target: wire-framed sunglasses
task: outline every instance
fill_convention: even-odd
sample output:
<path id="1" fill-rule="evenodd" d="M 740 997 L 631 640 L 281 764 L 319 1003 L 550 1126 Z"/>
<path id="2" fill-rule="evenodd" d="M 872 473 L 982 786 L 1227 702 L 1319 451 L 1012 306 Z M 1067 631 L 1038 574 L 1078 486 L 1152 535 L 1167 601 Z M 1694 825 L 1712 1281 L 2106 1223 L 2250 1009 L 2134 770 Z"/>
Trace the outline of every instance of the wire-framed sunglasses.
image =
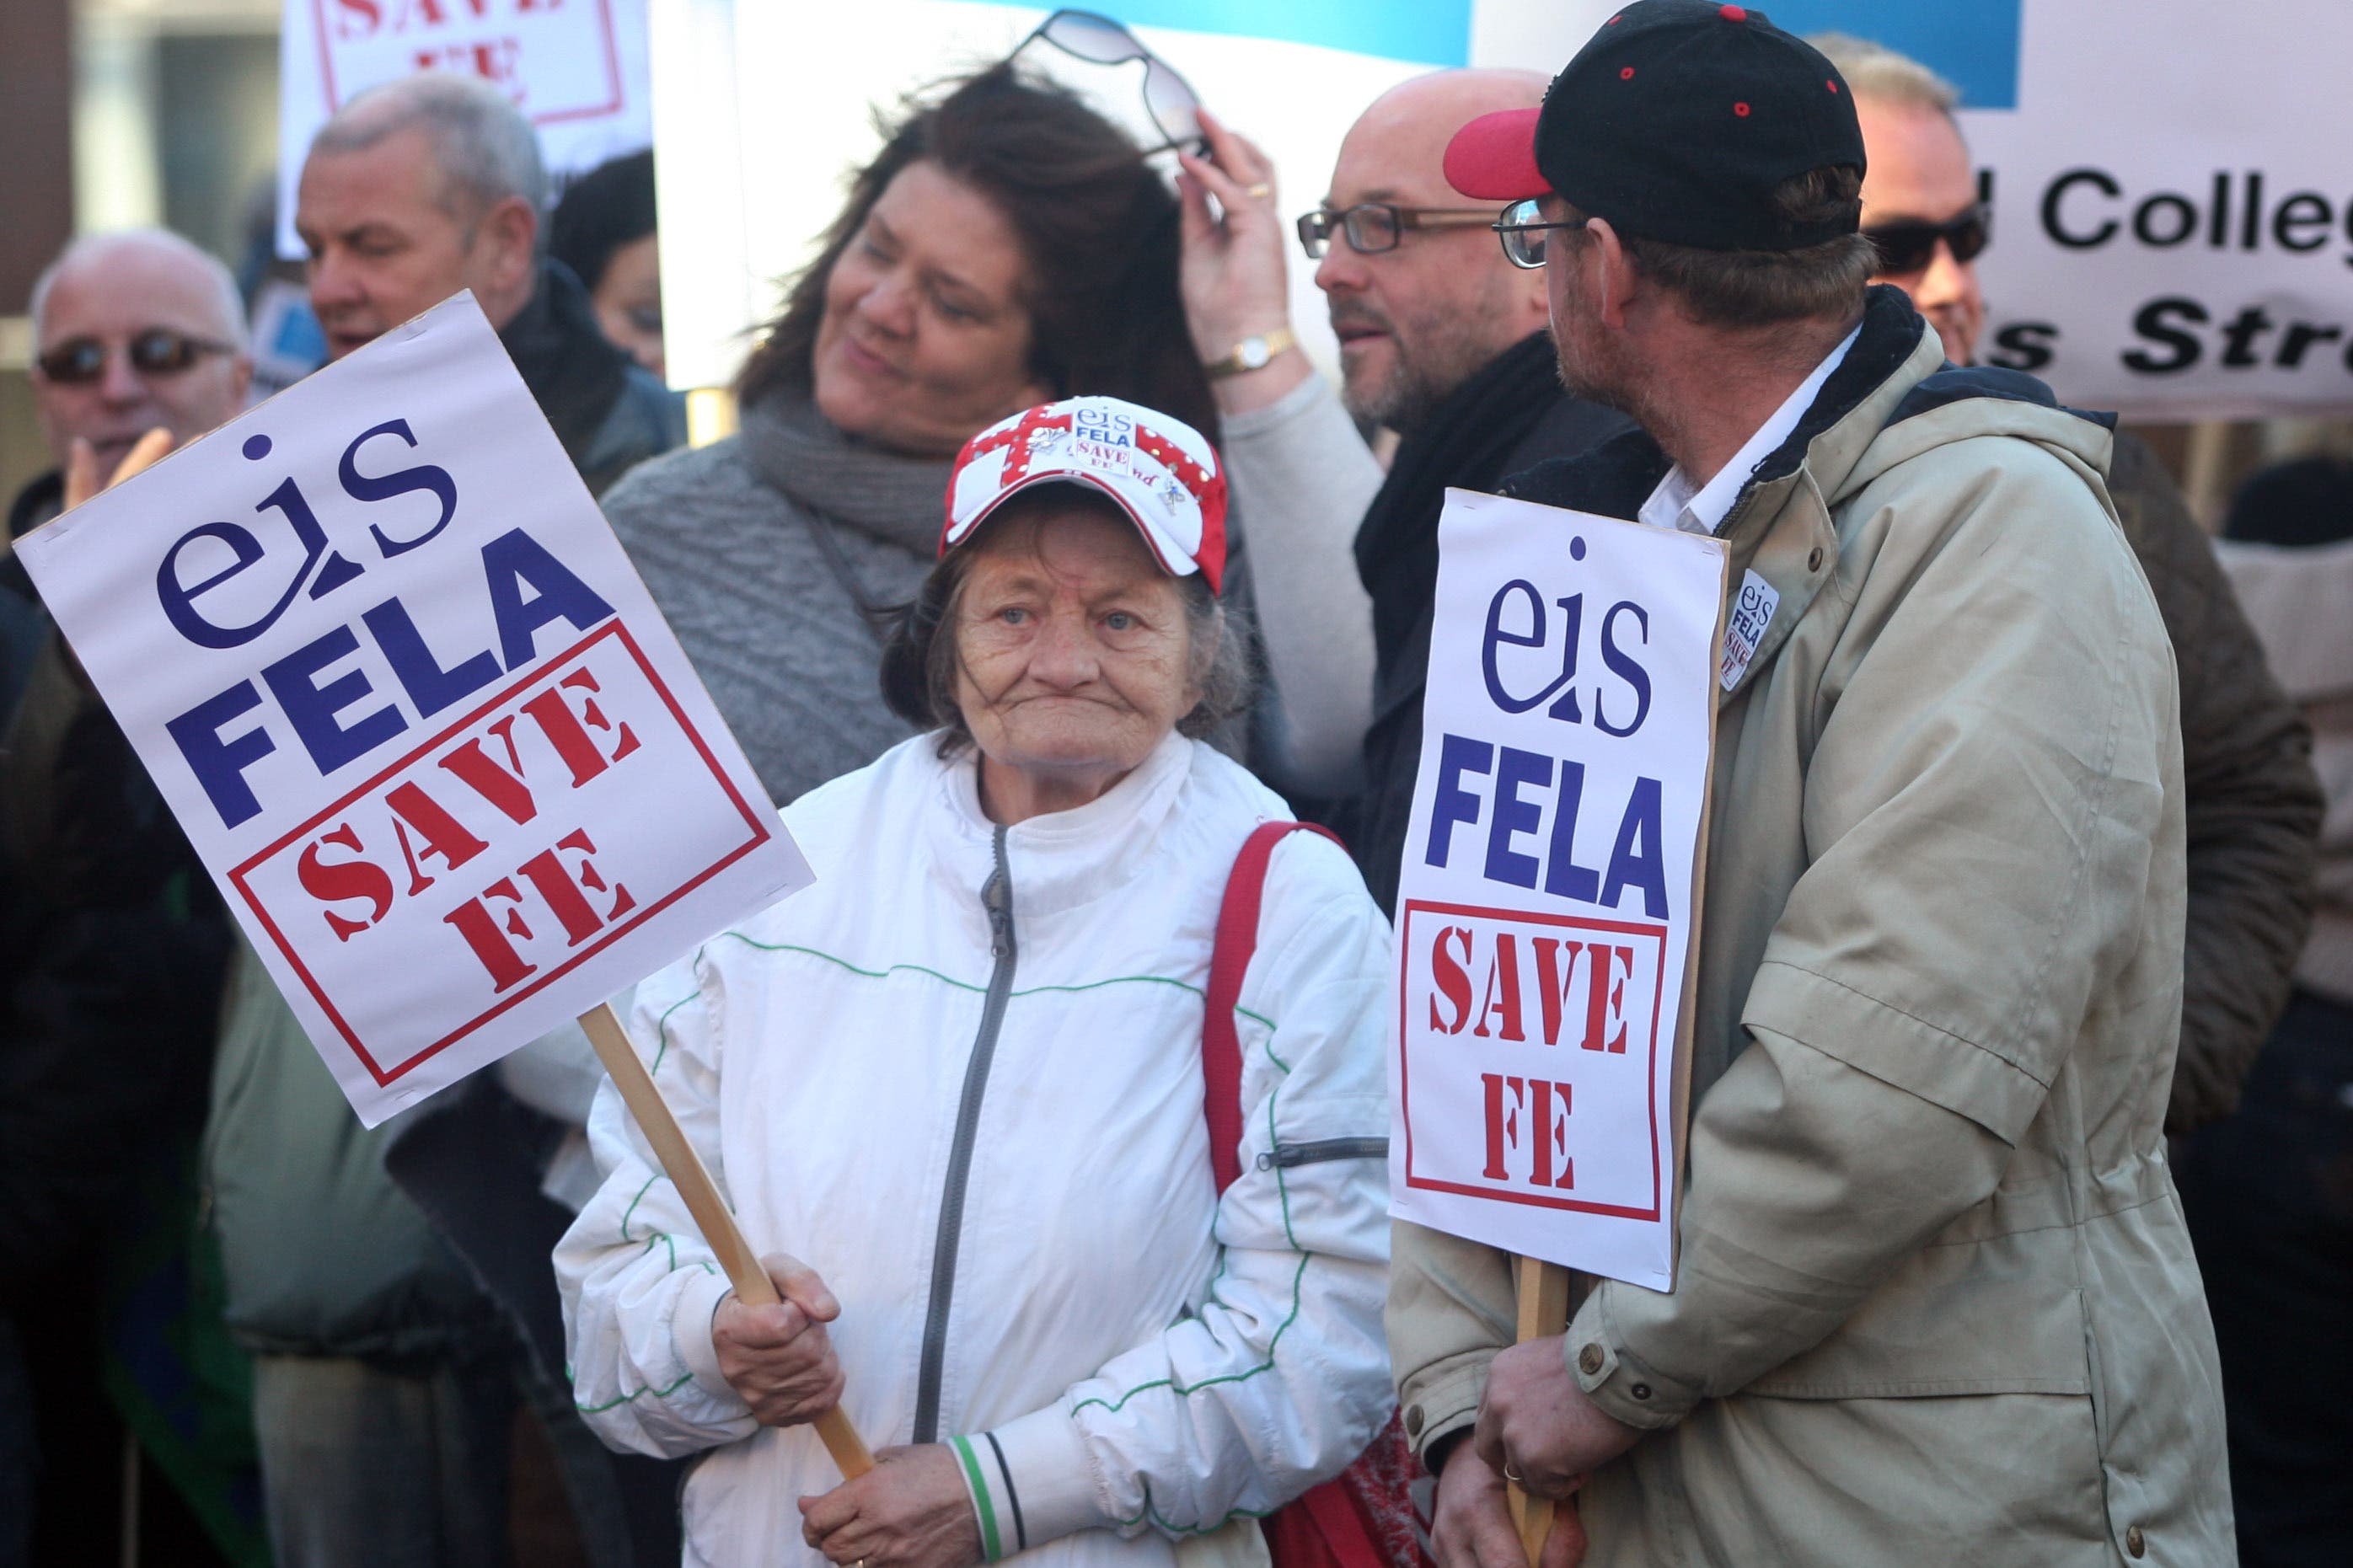
<path id="1" fill-rule="evenodd" d="M 1200 99 L 1180 72 L 1141 43 L 1124 26 L 1111 18 L 1088 11 L 1064 8 L 1050 13 L 1011 53 L 1017 57 L 1034 42 L 1042 41 L 1076 58 L 1097 65 L 1116 66 L 1141 59 L 1145 64 L 1143 98 L 1146 113 L 1163 140 L 1159 145 L 1145 149 L 1146 155 L 1174 150 L 1202 153 L 1208 145 L 1198 117 Z"/>
<path id="2" fill-rule="evenodd" d="M 1543 222 L 1539 201 L 1530 197 L 1507 205 L 1499 218 L 1490 226 L 1496 234 L 1505 257 L 1514 266 L 1526 270 L 1543 268 L 1546 258 L 1546 234 L 1553 230 L 1582 230 L 1588 220 L 1582 216 L 1570 221 Z"/>
<path id="3" fill-rule="evenodd" d="M 1941 224 L 1914 219 L 1863 227 L 1862 231 L 1879 253 L 1883 276 L 1904 277 L 1924 271 L 1933 261 L 1939 240 L 1948 247 L 1957 264 L 1967 264 L 1983 252 L 1990 241 L 1990 210 L 1981 202 Z"/>
<path id="4" fill-rule="evenodd" d="M 1406 230 L 1464 227 L 1491 221 L 1493 208 L 1415 208 L 1382 203 L 1363 203 L 1339 212 L 1322 207 L 1301 215 L 1294 225 L 1300 243 L 1307 257 L 1316 260 L 1325 254 L 1333 233 L 1339 232 L 1353 250 L 1360 254 L 1377 254 L 1397 249 Z"/>
<path id="5" fill-rule="evenodd" d="M 207 355 L 237 353 L 235 345 L 164 328 L 149 328 L 132 336 L 123 350 L 132 369 L 143 375 L 172 375 L 184 373 Z M 35 361 L 47 381 L 58 385 L 85 385 L 101 380 L 112 348 L 94 335 L 70 339 L 39 354 Z"/>

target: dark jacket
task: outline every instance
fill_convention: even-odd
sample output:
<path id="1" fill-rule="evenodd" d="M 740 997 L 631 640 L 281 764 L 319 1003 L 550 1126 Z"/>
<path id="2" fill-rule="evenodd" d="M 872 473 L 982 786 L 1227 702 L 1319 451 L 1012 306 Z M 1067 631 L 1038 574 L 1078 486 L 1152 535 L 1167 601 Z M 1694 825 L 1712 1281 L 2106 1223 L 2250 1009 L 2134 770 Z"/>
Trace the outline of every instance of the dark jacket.
<path id="1" fill-rule="evenodd" d="M 532 298 L 500 334 L 521 374 L 592 493 L 600 495 L 635 464 L 685 443 L 684 400 L 601 334 L 587 291 L 569 269 L 551 258 L 542 258 L 540 285 Z"/>
<path id="2" fill-rule="evenodd" d="M 1422 746 L 1422 710 L 1438 562 L 1433 534 L 1430 549 L 1399 552 L 1365 576 L 1376 604 L 1398 607 L 1391 615 L 1376 615 L 1376 682 L 1372 713 L 1365 742 L 1366 792 L 1355 819 L 1342 825 L 1377 902 L 1392 914 Z M 1577 457 L 1632 428 L 1627 416 L 1554 388 L 1548 407 L 1501 462 L 1450 472 L 1443 482 L 1457 488 L 1493 491 L 1504 477 L 1547 460 Z M 1392 478 L 1407 459 L 1401 449 Z"/>
<path id="3" fill-rule="evenodd" d="M 2312 920 L 2312 872 L 2324 802 L 2309 760 L 2309 732 L 2279 686 L 2206 536 L 2153 451 L 2141 439 L 2117 436 L 2108 484 L 2126 535 L 2154 593 L 2174 650 L 2179 673 L 2188 848 L 2189 898 L 2180 1039 L 2167 1120 L 2167 1132 L 2179 1135 L 2236 1110 L 2242 1082 L 2288 994 L 2290 978 Z"/>
<path id="4" fill-rule="evenodd" d="M 227 942 L 227 919 L 204 870 L 121 731 L 74 668 L 21 563 L 0 558 L 0 1308 L 78 1276 L 137 1177 L 200 1123 L 214 1012 Z M 52 472 L 18 495 L 8 517 L 11 539 L 56 514 L 62 488 Z"/>

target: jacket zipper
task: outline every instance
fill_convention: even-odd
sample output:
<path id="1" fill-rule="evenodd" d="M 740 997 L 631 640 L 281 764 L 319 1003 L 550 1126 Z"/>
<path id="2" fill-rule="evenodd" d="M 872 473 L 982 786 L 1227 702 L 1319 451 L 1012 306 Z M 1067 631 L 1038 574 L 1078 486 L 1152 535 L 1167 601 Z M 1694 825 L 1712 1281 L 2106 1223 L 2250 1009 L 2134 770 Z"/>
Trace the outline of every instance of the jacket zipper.
<path id="1" fill-rule="evenodd" d="M 1317 1163 L 1355 1159 L 1387 1158 L 1389 1140 L 1384 1136 L 1360 1136 L 1335 1138 L 1294 1143 L 1276 1142 L 1271 1151 L 1256 1156 L 1255 1166 L 1261 1171 L 1276 1168 L 1287 1169 Z"/>
<path id="2" fill-rule="evenodd" d="M 934 1257 L 921 1353 L 912 1441 L 919 1446 L 938 1441 L 942 1376 L 966 1190 L 978 1120 L 995 1048 L 1010 991 L 1017 960 L 1007 847 L 1007 829 L 999 825 L 993 832 L 994 869 L 980 891 L 988 920 L 994 964 L 978 1029 L 968 1060 L 947 1168 L 934 1247 Z"/>

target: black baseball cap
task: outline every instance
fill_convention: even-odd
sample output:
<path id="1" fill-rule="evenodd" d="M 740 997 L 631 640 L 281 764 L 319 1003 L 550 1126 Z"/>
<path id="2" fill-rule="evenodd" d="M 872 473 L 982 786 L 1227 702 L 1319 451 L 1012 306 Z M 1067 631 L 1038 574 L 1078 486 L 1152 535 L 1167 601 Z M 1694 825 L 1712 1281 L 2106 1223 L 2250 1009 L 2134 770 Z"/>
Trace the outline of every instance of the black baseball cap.
<path id="1" fill-rule="evenodd" d="M 1473 199 L 1513 202 L 1556 193 L 1583 214 L 1604 218 L 1623 234 L 1704 249 L 1785 251 L 1821 244 L 1858 231 L 1860 208 L 1838 220 L 1795 226 L 1775 211 L 1769 195 L 1781 182 L 1817 168 L 1866 163 L 1852 93 L 1834 66 L 1814 47 L 1772 25 L 1762 11 L 1695 0 L 1639 0 L 1610 17 L 1553 81 L 1541 108 L 1482 115 L 1455 134 L 1445 153 L 1444 171 L 1454 189 Z"/>

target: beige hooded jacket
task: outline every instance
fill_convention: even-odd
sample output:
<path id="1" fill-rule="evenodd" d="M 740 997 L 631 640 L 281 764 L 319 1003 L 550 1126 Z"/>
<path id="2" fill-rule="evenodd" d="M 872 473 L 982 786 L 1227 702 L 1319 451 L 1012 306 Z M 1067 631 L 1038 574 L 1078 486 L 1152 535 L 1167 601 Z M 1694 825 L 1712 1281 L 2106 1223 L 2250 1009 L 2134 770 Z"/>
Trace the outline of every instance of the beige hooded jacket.
<path id="1" fill-rule="evenodd" d="M 1582 1300 L 1563 1346 L 1573 1373 L 1601 1410 L 1651 1431 L 1581 1494 L 1592 1564 L 2221 1563 L 2233 1556 L 2214 1341 L 2161 1137 L 2179 1025 L 2185 886 L 2177 685 L 2165 627 L 2105 499 L 2106 425 L 2055 405 L 2039 383 L 2007 372 L 1943 368 L 1937 340 L 1894 289 L 1873 289 L 1861 336 L 1789 442 L 1762 463 L 1725 523 L 1734 592 L 1753 571 L 1780 595 L 1757 656 L 1720 704 L 1676 1286 L 1667 1294 L 1606 1280 Z M 1388 1320 L 1408 1429 L 1425 1448 L 1473 1421 L 1491 1356 L 1512 1332 L 1507 1259 L 1487 1248 L 1400 1225 Z M 1639 435 L 1506 484 L 1526 499 L 1631 518 L 1666 461 Z"/>

